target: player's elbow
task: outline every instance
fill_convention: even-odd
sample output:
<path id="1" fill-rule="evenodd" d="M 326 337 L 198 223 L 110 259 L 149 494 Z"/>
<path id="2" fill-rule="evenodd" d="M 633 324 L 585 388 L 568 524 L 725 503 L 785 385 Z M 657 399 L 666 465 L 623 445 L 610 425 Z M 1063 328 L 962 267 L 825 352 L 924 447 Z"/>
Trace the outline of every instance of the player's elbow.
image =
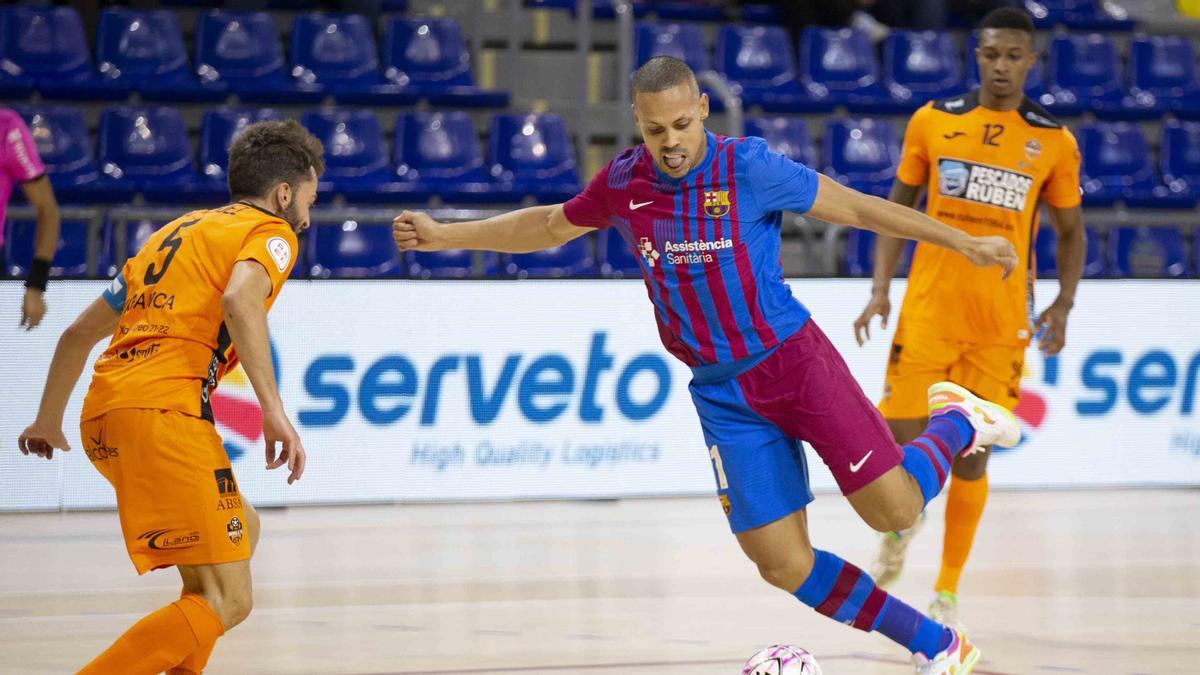
<path id="1" fill-rule="evenodd" d="M 222 295 L 221 300 L 221 307 L 226 318 L 237 318 L 242 316 L 253 306 L 250 298 L 244 287 L 227 289 Z"/>

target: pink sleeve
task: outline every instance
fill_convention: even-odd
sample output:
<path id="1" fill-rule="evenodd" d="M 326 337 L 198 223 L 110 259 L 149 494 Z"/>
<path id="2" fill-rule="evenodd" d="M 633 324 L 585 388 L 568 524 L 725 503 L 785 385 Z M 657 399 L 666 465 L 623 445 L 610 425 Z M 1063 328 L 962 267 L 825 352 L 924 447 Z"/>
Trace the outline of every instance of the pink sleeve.
<path id="1" fill-rule="evenodd" d="M 11 114 L 7 121 L 4 139 L 4 152 L 2 160 L 2 170 L 16 182 L 27 182 L 35 179 L 45 174 L 45 169 L 37 153 L 35 144 L 29 130 L 22 119 L 17 114 Z"/>
<path id="2" fill-rule="evenodd" d="M 604 229 L 611 227 L 608 179 L 611 163 L 598 171 L 582 192 L 569 200 L 564 205 L 564 213 L 569 221 L 576 226 Z"/>

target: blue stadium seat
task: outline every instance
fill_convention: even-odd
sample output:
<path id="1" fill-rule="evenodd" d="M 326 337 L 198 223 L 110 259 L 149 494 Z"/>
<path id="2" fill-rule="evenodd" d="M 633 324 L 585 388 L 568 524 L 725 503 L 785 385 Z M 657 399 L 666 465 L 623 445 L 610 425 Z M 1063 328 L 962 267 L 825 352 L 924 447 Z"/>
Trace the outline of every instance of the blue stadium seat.
<path id="1" fill-rule="evenodd" d="M 96 37 L 98 70 L 104 86 L 122 92 L 137 91 L 145 100 L 178 102 L 193 101 L 216 101 L 224 98 L 224 92 L 201 86 L 191 67 L 176 14 L 168 10 L 136 10 L 110 7 L 101 13 Z"/>
<path id="2" fill-rule="evenodd" d="M 290 37 L 292 70 L 300 85 L 306 87 L 323 86 L 341 103 L 406 105 L 416 102 L 419 98 L 398 84 L 385 81 L 380 72 L 376 43 L 371 25 L 364 16 L 344 14 L 313 13 L 296 16 Z"/>
<path id="3" fill-rule="evenodd" d="M 725 26 L 719 31 L 716 46 L 716 69 L 728 79 L 748 107 L 759 106 L 770 112 L 811 112 L 832 110 L 833 102 L 813 99 L 800 85 L 790 37 L 783 28 L 776 26 Z"/>
<path id="4" fill-rule="evenodd" d="M 414 252 L 409 255 L 409 276 L 415 279 L 464 279 L 476 277 L 474 252 L 466 250 L 446 250 L 434 252 Z M 499 255 L 484 251 L 481 255 L 481 272 L 484 277 L 500 277 Z"/>
<path id="5" fill-rule="evenodd" d="M 882 85 L 880 64 L 873 45 L 866 33 L 848 29 L 810 28 L 804 30 L 799 48 L 801 82 L 811 99 L 834 105 L 844 105 L 854 112 L 897 112 L 917 107 L 893 101 Z"/>
<path id="6" fill-rule="evenodd" d="M 384 45 L 384 78 L 436 106 L 471 107 L 507 107 L 510 95 L 506 92 L 481 89 L 476 85 L 471 69 L 470 54 L 458 22 L 452 18 L 420 19 L 392 18 L 387 23 Z"/>
<path id="7" fill-rule="evenodd" d="M 0 6 L 0 96 L 7 98 L 26 98 L 35 86 L 48 98 L 107 98 L 109 93 L 101 86 L 94 68 L 81 18 L 75 9 L 16 5 Z"/>
<path id="8" fill-rule="evenodd" d="M 1127 31 L 1132 29 L 1136 23 L 1127 18 L 1118 18 L 1111 15 L 1094 0 L 1024 0 L 1025 9 L 1032 17 L 1037 28 L 1048 29 L 1064 24 L 1071 29 L 1080 30 L 1113 31 Z"/>
<path id="9" fill-rule="evenodd" d="M 576 12 L 577 0 L 525 0 L 524 6 L 533 9 L 547 9 L 568 10 L 573 17 Z M 593 18 L 600 19 L 615 19 L 615 8 L 612 0 L 592 0 L 593 10 Z M 648 10 L 648 3 L 644 0 L 631 0 L 636 19 L 645 16 Z"/>
<path id="10" fill-rule="evenodd" d="M 99 265 L 100 275 L 112 278 L 121 270 L 126 260 L 136 254 L 150 237 L 159 229 L 166 225 L 166 221 L 139 220 L 127 222 L 124 228 L 124 247 L 120 239 L 120 228 L 114 225 L 106 228 L 101 243 Z"/>
<path id="11" fill-rule="evenodd" d="M 947 33 L 895 31 L 885 40 L 883 50 L 883 63 L 884 83 L 893 100 L 906 104 L 912 110 L 930 100 L 945 98 L 965 92 L 961 62 L 953 37 Z"/>
<path id="12" fill-rule="evenodd" d="M 270 109 L 228 108 L 223 107 L 210 110 L 204 114 L 201 130 L 199 160 L 201 174 L 204 180 L 215 183 L 219 189 L 224 189 L 227 185 L 228 151 L 236 137 L 247 127 L 258 122 L 283 119 L 278 111 Z"/>
<path id="13" fill-rule="evenodd" d="M 601 275 L 607 278 L 631 278 L 636 279 L 642 277 L 642 270 L 638 255 L 632 251 L 617 228 L 613 227 L 601 232 L 597 241 L 598 257 Z"/>
<path id="14" fill-rule="evenodd" d="M 1181 278 L 1189 275 L 1188 262 L 1183 235 L 1179 229 L 1171 227 L 1122 227 L 1110 233 L 1109 240 L 1110 255 L 1113 262 L 1113 276 L 1126 278 Z"/>
<path id="15" fill-rule="evenodd" d="M 111 178 L 131 180 L 149 201 L 217 201 L 225 199 L 227 194 L 223 187 L 217 191 L 212 184 L 200 180 L 195 168 L 186 126 L 179 109 L 167 107 L 117 107 L 104 110 L 101 115 L 99 130 L 99 159 L 102 173 Z"/>
<path id="16" fill-rule="evenodd" d="M 339 225 L 320 225 L 308 229 L 309 259 L 311 263 L 311 277 L 316 278 L 349 278 L 404 277 L 405 271 L 400 255 L 392 238 L 391 223 L 359 223 L 353 220 L 349 220 Z"/>
<path id="17" fill-rule="evenodd" d="M 1127 206 L 1146 208 L 1189 208 L 1196 204 L 1196 195 L 1188 192 L 1174 192 L 1160 182 L 1152 163 L 1150 150 L 1139 127 L 1127 122 L 1103 123 L 1083 126 L 1080 130 L 1079 141 L 1082 155 L 1081 182 L 1084 206 L 1110 206 L 1117 201 L 1123 201 Z"/>
<path id="18" fill-rule="evenodd" d="M 198 16 L 195 39 L 197 73 L 204 86 L 236 93 L 243 102 L 299 103 L 320 101 L 325 94 L 320 86 L 304 86 L 289 75 L 278 28 L 272 16 L 265 12 L 229 12 L 215 10 Z"/>
<path id="19" fill-rule="evenodd" d="M 774 117 L 772 118 L 752 118 L 745 121 L 745 132 L 747 136 L 757 136 L 765 139 L 770 149 L 806 166 L 816 167 L 816 154 L 805 119 L 796 117 Z"/>
<path id="20" fill-rule="evenodd" d="M 822 145 L 822 164 L 827 175 L 841 183 L 863 192 L 886 198 L 895 177 L 900 155 L 900 144 L 894 127 L 885 120 L 859 119 L 829 120 L 825 126 L 824 139 Z"/>
<path id="21" fill-rule="evenodd" d="M 877 237 L 874 232 L 852 228 L 848 228 L 844 252 L 842 273 L 846 276 L 855 277 L 871 277 L 874 269 L 874 255 Z M 903 250 L 896 270 L 895 277 L 907 277 L 910 269 L 916 242 L 909 240 Z"/>
<path id="22" fill-rule="evenodd" d="M 1162 113 L 1153 97 L 1144 95 L 1135 97 L 1126 92 L 1123 83 L 1123 74 L 1119 54 L 1115 43 L 1109 36 L 1098 34 L 1058 36 L 1052 43 L 1049 60 L 1050 83 L 1049 91 L 1053 98 L 1044 100 L 1049 110 L 1058 114 L 1070 115 L 1089 110 L 1102 118 L 1131 120 L 1156 118 Z"/>
<path id="23" fill-rule="evenodd" d="M 1165 107 L 1177 116 L 1186 119 L 1200 119 L 1200 79 L 1197 75 L 1196 62 L 1196 53 L 1190 38 L 1178 36 L 1139 36 L 1132 41 L 1130 51 L 1130 67 L 1132 78 L 1131 93 L 1135 98 L 1144 93 L 1155 97 L 1158 107 Z"/>
<path id="24" fill-rule="evenodd" d="M 448 202 L 469 202 L 488 201 L 494 186 L 483 166 L 483 156 L 478 134 L 472 118 L 467 112 L 417 112 L 400 114 L 396 122 L 393 154 L 397 180 L 389 187 L 390 197 L 413 201 L 423 201 L 433 194 Z"/>
<path id="25" fill-rule="evenodd" d="M 656 56 L 670 56 L 686 62 L 694 71 L 698 72 L 711 69 L 711 60 L 705 46 L 703 34 L 699 26 L 691 24 L 641 22 L 637 25 L 635 36 L 635 67 L 639 67 L 647 61 Z"/>
<path id="26" fill-rule="evenodd" d="M 596 263 L 593 251 L 593 238 L 589 236 L 580 236 L 560 246 L 530 253 L 509 255 L 504 256 L 505 270 L 508 274 L 521 278 L 565 278 L 592 277 L 596 275 Z"/>
<path id="27" fill-rule="evenodd" d="M 782 22 L 782 18 L 774 6 L 766 4 L 747 4 L 740 7 L 742 17 L 742 21 L 749 23 L 757 23 L 778 25 Z"/>
<path id="28" fill-rule="evenodd" d="M 304 112 L 301 123 L 324 145 L 326 167 L 318 188 L 323 192 L 331 189 L 349 196 L 368 196 L 378 191 L 390 178 L 387 151 L 380 125 L 374 112 L 370 110 L 317 109 Z"/>
<path id="29" fill-rule="evenodd" d="M 1035 244 L 1036 270 L 1038 278 L 1057 278 L 1058 273 L 1056 261 L 1057 253 L 1057 233 L 1050 224 L 1043 223 L 1039 228 Z M 1105 251 L 1099 234 L 1094 228 L 1084 227 L 1087 244 L 1087 251 L 1084 264 L 1083 277 L 1088 278 L 1098 278 L 1107 275 L 1107 265 Z"/>
<path id="30" fill-rule="evenodd" d="M 501 186 L 493 195 L 499 197 L 506 192 L 517 197 L 532 196 L 544 203 L 556 203 L 568 199 L 581 189 L 572 142 L 562 117 L 553 113 L 537 114 L 497 114 L 492 118 L 488 147 L 491 178 Z"/>
<path id="31" fill-rule="evenodd" d="M 1168 189 L 1174 193 L 1200 195 L 1200 122 L 1179 122 L 1172 120 L 1163 125 L 1159 156 L 1161 171 Z"/>
<path id="32" fill-rule="evenodd" d="M 1028 97 L 1045 105 L 1053 104 L 1053 98 L 1044 99 L 1040 98 L 1045 94 L 1045 63 L 1040 58 L 1028 72 L 1026 77 L 1025 92 Z M 979 42 L 979 36 L 977 31 L 971 33 L 968 38 L 965 56 L 967 66 L 966 70 L 967 74 L 966 83 L 968 89 L 977 88 L 980 84 L 979 70 L 976 52 Z"/>
<path id="33" fill-rule="evenodd" d="M 68 278 L 87 276 L 87 235 L 89 222 L 85 220 L 62 219 L 58 245 L 52 262 L 51 276 Z M 4 268 L 9 277 L 24 278 L 28 273 L 28 268 L 33 256 L 36 231 L 36 221 L 30 220 L 10 220 L 7 224 L 6 242 L 4 248 Z"/>
<path id="34" fill-rule="evenodd" d="M 31 131 L 39 156 L 47 170 L 57 198 L 64 202 L 118 202 L 128 200 L 137 190 L 130 181 L 112 179 L 99 173 L 83 114 L 78 108 L 63 106 L 15 106 L 15 110 L 21 115 Z"/>
<path id="35" fill-rule="evenodd" d="M 716 3 L 701 2 L 682 0 L 647 0 L 647 10 L 661 20 L 680 21 L 722 22 L 729 18 L 721 5 Z"/>

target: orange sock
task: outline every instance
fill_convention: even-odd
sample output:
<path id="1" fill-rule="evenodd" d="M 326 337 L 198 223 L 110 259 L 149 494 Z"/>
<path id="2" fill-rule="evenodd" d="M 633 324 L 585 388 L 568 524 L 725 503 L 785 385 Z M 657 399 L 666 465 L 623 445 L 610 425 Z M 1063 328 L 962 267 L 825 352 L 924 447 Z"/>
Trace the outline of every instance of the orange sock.
<path id="1" fill-rule="evenodd" d="M 201 646 L 176 666 L 167 672 L 167 675 L 198 675 L 202 673 L 208 661 L 215 646 L 216 640 Z"/>
<path id="2" fill-rule="evenodd" d="M 213 643 L 225 632 L 220 619 L 206 602 L 199 596 L 190 594 L 142 618 L 105 651 L 80 671 L 80 675 L 123 675 L 158 674 L 176 666 L 203 645 Z"/>
<path id="3" fill-rule="evenodd" d="M 949 592 L 957 594 L 959 580 L 971 550 L 977 527 L 982 515 L 988 494 L 988 480 L 986 474 L 978 480 L 966 480 L 953 476 L 948 491 L 941 570 L 933 590 Z"/>

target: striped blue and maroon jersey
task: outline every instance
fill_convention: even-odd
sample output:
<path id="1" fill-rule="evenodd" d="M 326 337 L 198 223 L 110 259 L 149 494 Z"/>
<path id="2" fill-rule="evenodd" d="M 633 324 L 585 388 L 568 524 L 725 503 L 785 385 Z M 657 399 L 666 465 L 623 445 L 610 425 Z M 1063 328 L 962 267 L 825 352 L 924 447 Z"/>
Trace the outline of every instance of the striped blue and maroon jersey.
<path id="1" fill-rule="evenodd" d="M 594 176 L 584 191 L 564 204 L 565 215 L 574 225 L 598 228 L 615 227 L 639 260 L 666 349 L 692 368 L 697 381 L 712 381 L 734 376 L 760 361 L 808 320 L 810 312 L 793 297 L 783 275 L 780 247 L 781 211 L 807 212 L 816 198 L 818 179 L 814 171 L 770 150 L 761 138 L 729 138 L 708 133 L 706 155 L 685 177 L 676 180 L 661 173 L 644 144 L 624 151 Z"/>

